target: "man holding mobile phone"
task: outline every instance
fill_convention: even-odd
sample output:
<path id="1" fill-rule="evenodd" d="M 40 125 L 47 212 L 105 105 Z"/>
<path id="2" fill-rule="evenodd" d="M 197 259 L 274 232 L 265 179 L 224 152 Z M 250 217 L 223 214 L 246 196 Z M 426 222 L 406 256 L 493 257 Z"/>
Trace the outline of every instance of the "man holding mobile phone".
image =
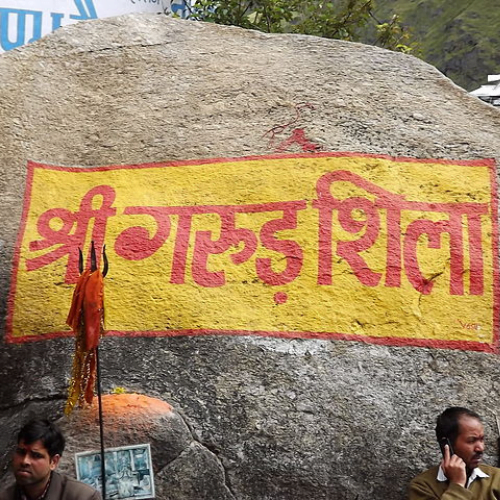
<path id="1" fill-rule="evenodd" d="M 479 468 L 484 452 L 484 429 L 479 415 L 472 411 L 461 407 L 452 407 L 445 410 L 437 419 L 436 436 L 441 448 L 443 457 L 441 463 L 419 475 L 411 482 L 409 496 L 409 500 L 500 500 L 500 469 L 482 464 Z"/>

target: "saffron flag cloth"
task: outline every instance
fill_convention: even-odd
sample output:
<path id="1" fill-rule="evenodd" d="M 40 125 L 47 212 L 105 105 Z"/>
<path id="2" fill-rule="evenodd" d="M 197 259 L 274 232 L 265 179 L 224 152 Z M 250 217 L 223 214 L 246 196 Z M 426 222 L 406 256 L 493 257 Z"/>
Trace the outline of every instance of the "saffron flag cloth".
<path id="1" fill-rule="evenodd" d="M 97 267 L 96 262 L 94 245 L 92 244 L 91 267 L 80 274 L 75 288 L 69 313 L 67 319 L 67 323 L 72 329 L 75 335 L 75 352 L 67 402 L 65 408 L 65 413 L 69 415 L 75 406 L 93 402 L 93 398 L 96 379 L 97 363 L 97 349 L 101 335 L 104 333 L 104 279 L 105 272 L 101 273 Z M 80 262 L 83 268 L 81 257 Z"/>

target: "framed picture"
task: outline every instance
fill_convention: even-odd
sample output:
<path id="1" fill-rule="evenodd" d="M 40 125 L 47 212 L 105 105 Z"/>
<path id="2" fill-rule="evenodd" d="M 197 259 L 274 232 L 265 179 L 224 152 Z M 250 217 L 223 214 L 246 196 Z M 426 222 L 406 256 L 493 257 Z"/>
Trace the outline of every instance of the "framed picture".
<path id="1" fill-rule="evenodd" d="M 144 444 L 105 449 L 105 470 L 106 500 L 151 499 L 155 496 L 150 444 Z M 75 454 L 75 463 L 77 479 L 97 489 L 102 492 L 101 451 L 88 451 Z"/>

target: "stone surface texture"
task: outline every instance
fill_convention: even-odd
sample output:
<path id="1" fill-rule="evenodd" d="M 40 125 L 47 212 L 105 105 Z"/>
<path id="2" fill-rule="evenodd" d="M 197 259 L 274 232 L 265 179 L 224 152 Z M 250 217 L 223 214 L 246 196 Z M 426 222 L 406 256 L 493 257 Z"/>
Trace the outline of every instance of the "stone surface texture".
<path id="1" fill-rule="evenodd" d="M 177 20 L 151 15 L 134 15 L 79 24 L 61 29 L 37 43 L 0 55 L 0 330 L 5 331 L 6 309 L 15 244 L 21 218 L 27 159 L 72 167 L 272 154 L 266 131 L 293 118 L 297 103 L 313 103 L 315 108 L 302 110 L 308 137 L 325 151 L 350 151 L 398 156 L 468 160 L 500 157 L 500 112 L 468 95 L 432 67 L 415 58 L 369 46 L 305 36 L 269 35 L 234 28 Z M 250 337 L 208 336 L 167 338 L 106 338 L 101 347 L 104 391 L 119 387 L 163 400 L 174 408 L 165 414 L 140 416 L 151 424 L 152 434 L 130 424 L 132 416 L 110 432 L 110 443 L 117 445 L 149 435 L 153 448 L 158 499 L 318 500 L 403 499 L 410 478 L 439 459 L 433 436 L 435 414 L 453 403 L 472 407 L 485 416 L 489 462 L 494 464 L 496 432 L 492 410 L 500 413 L 497 395 L 500 385 L 498 356 L 485 353 L 376 345 L 354 342 Z M 69 339 L 0 346 L 0 475 L 6 474 L 9 451 L 20 423 L 30 416 L 60 416 L 66 395 L 73 343 Z M 66 424 L 70 452 L 96 447 L 90 423 L 78 413 Z M 87 426 L 74 435 L 78 418 Z"/>

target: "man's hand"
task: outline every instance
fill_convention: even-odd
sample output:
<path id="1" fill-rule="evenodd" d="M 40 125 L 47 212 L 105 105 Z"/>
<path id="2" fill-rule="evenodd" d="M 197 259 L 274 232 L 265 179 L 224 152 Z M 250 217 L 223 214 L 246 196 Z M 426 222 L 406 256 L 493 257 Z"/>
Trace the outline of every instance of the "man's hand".
<path id="1" fill-rule="evenodd" d="M 465 487 L 467 482 L 466 467 L 465 463 L 459 456 L 455 454 L 451 456 L 450 455 L 449 445 L 445 445 L 444 450 L 444 457 L 441 463 L 441 466 L 446 476 L 451 483 L 455 483 Z"/>

